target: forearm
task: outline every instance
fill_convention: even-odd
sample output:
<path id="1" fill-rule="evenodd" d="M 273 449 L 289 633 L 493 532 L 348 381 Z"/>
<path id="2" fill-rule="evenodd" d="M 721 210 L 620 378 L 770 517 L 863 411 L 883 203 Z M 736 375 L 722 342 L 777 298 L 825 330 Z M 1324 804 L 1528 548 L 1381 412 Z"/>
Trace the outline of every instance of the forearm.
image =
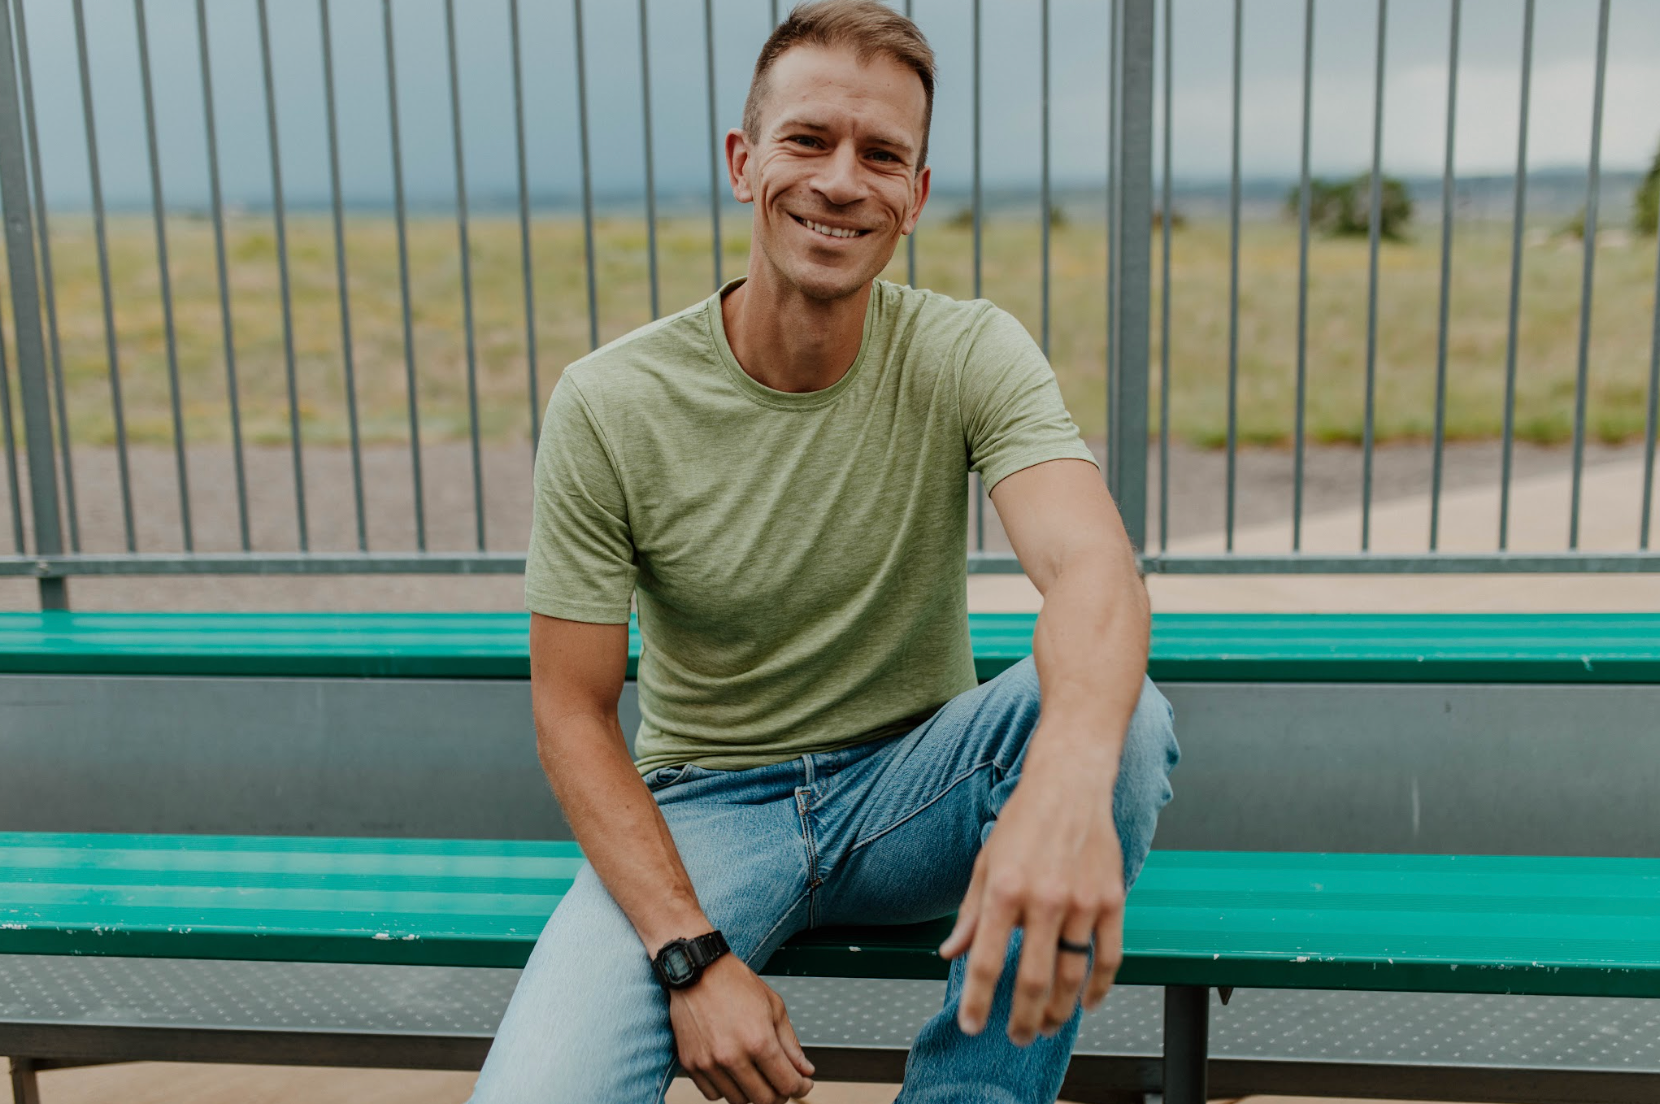
<path id="1" fill-rule="evenodd" d="M 1042 716 L 1027 754 L 1023 775 L 1040 775 L 1052 767 L 1064 773 L 1087 772 L 1092 779 L 1115 778 L 1125 735 L 1140 696 L 1148 652 L 1149 619 L 1147 597 L 1127 549 L 1106 548 L 1075 551 L 1063 561 L 1046 589 L 1034 636 L 1034 656 L 1041 686 Z"/>
<path id="2" fill-rule="evenodd" d="M 547 776 L 587 860 L 635 928 L 648 953 L 653 954 L 671 939 L 699 935 L 711 929 L 663 816 L 628 755 L 620 724 L 613 718 L 581 714 L 538 721 L 538 751 Z"/>

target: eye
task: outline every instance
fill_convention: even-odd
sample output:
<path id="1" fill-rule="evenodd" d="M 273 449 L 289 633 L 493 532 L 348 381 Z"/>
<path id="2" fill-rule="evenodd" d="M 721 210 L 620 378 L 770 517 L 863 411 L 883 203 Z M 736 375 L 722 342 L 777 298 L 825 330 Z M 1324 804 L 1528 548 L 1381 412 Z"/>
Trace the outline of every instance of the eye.
<path id="1" fill-rule="evenodd" d="M 890 163 L 899 163 L 899 158 L 894 154 L 885 150 L 877 150 L 872 152 L 872 157 Z"/>
<path id="2" fill-rule="evenodd" d="M 817 148 L 820 144 L 818 139 L 810 135 L 794 135 L 787 139 L 788 142 L 797 143 L 809 148 Z"/>

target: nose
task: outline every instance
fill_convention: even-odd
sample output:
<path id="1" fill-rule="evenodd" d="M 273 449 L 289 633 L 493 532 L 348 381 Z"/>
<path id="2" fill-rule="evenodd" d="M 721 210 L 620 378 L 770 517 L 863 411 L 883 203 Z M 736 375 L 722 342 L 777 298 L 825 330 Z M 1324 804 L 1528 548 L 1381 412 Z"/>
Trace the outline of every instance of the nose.
<path id="1" fill-rule="evenodd" d="M 822 159 L 819 163 L 820 170 L 814 183 L 816 188 L 829 204 L 840 206 L 852 203 L 863 196 L 863 185 L 860 175 L 856 150 L 852 142 L 842 142 L 837 144 L 830 157 Z"/>

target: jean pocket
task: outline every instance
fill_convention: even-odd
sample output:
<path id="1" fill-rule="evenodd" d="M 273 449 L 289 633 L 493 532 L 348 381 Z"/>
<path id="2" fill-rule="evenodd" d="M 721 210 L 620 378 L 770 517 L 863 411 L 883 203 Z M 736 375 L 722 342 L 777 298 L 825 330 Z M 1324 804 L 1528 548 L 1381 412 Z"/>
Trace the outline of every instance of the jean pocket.
<path id="1" fill-rule="evenodd" d="M 707 770 L 690 763 L 659 767 L 642 777 L 649 790 L 655 793 L 674 784 L 707 774 Z"/>

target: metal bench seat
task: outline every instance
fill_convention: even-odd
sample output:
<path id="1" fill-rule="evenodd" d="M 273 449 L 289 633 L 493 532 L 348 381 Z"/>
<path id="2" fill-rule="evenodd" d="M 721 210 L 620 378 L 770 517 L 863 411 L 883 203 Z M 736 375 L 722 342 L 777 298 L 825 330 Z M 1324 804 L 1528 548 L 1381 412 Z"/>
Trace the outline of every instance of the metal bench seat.
<path id="1" fill-rule="evenodd" d="M 1156 613 L 1148 671 L 1156 681 L 1536 683 L 1572 684 L 1660 683 L 1660 613 L 1529 614 L 1352 614 Z M 529 678 L 527 615 L 514 613 L 43 613 L 0 613 L 0 674 L 396 678 Z M 969 616 L 977 674 L 983 681 L 1030 654 L 1035 613 L 974 613 Z M 628 677 L 633 679 L 641 641 L 631 627 Z"/>
<path id="2" fill-rule="evenodd" d="M 1079 1063 L 1070 1092 L 1094 1100 L 1151 1083 L 1179 1102 L 1204 1098 L 1211 987 L 1660 998 L 1660 860 L 1156 851 L 1132 893 L 1126 920 L 1122 983 L 1165 986 L 1162 1072 L 1129 1053 Z M 0 845 L 0 954 L 110 955 L 452 967 L 520 965 L 582 860 L 574 843 L 556 842 L 2 833 Z M 947 920 L 921 925 L 813 930 L 796 936 L 768 962 L 764 972 L 791 977 L 937 981 L 947 968 L 934 952 Z M 865 1077 L 894 1074 L 896 1047 L 854 1047 L 824 1076 Z M 64 1058 L 37 1038 L 15 1046 L 0 1032 L 0 1047 Z M 1660 1086 L 1660 1074 L 1646 1077 L 1650 1095 Z"/>
<path id="3" fill-rule="evenodd" d="M 519 973 L 512 968 L 432 967 L 17 955 L 0 957 L 0 1053 L 50 1055 L 49 1059 L 13 1059 L 38 1070 L 125 1059 L 467 1070 L 478 1069 Z M 1660 1066 L 1660 1000 L 1264 990 L 1241 990 L 1214 1020 L 1210 1080 L 1213 1093 L 1359 1093 L 1405 1098 L 1459 1098 L 1521 1102 L 1581 1100 L 1626 1104 L 1651 1101 Z M 771 977 L 824 1078 L 898 1081 L 915 1031 L 940 1005 L 944 985 L 930 980 Z M 1085 1016 L 1068 1081 L 1066 1098 L 1089 1102 L 1128 1099 L 1159 1089 L 1161 994 L 1153 987 L 1119 986 L 1099 1010 Z"/>

